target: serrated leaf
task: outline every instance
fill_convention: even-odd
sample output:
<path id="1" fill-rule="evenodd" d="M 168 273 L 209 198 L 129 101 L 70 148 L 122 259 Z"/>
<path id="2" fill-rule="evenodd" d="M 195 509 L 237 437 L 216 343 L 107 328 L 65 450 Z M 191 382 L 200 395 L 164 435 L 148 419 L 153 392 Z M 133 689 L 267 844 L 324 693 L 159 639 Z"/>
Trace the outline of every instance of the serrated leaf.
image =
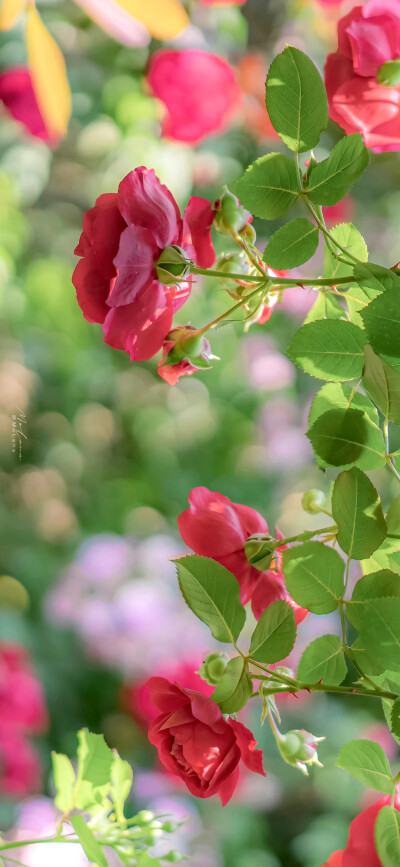
<path id="1" fill-rule="evenodd" d="M 373 652 L 367 650 L 359 635 L 351 648 L 353 656 L 363 672 L 368 676 L 379 676 L 384 672 L 384 668 L 377 662 Z"/>
<path id="2" fill-rule="evenodd" d="M 246 705 L 252 694 L 252 682 L 247 670 L 243 657 L 239 656 L 229 661 L 222 677 L 219 681 L 212 695 L 212 699 L 220 708 L 223 713 L 229 714 L 238 712 Z"/>
<path id="3" fill-rule="evenodd" d="M 57 44 L 45 26 L 34 4 L 29 4 L 27 10 L 26 33 L 26 42 L 28 58 L 28 65 L 31 73 L 32 83 L 38 105 L 46 126 L 52 136 L 56 138 L 65 135 L 71 111 L 71 96 L 64 58 Z"/>
<path id="4" fill-rule="evenodd" d="M 400 365 L 400 319 L 399 288 L 397 286 L 388 289 L 385 293 L 378 296 L 366 307 L 360 313 L 363 320 L 369 343 L 380 358 L 397 369 Z"/>
<path id="5" fill-rule="evenodd" d="M 386 464 L 384 443 L 381 431 L 370 424 L 365 414 L 361 410 L 351 409 L 333 409 L 319 416 L 307 433 L 316 454 L 327 466 L 347 466 L 356 465 L 365 469 L 376 469 Z"/>
<path id="6" fill-rule="evenodd" d="M 364 292 L 374 292 L 374 298 L 392 288 L 400 287 L 400 276 L 391 269 L 383 268 L 385 267 L 371 263 L 358 263 L 353 266 L 353 275 L 356 282 Z"/>
<path id="7" fill-rule="evenodd" d="M 318 70 L 309 58 L 301 51 L 288 45 L 273 61 L 269 70 L 266 83 L 266 102 L 268 114 L 274 128 L 286 145 L 293 151 L 303 152 L 311 149 L 318 143 L 321 132 L 326 128 L 328 121 L 328 106 L 325 88 Z"/>
<path id="8" fill-rule="evenodd" d="M 293 610 L 287 602 L 280 600 L 271 604 L 262 615 L 252 635 L 249 655 L 256 661 L 267 663 L 274 663 L 282 660 L 288 656 L 294 645 L 296 634 L 296 625 Z"/>
<path id="9" fill-rule="evenodd" d="M 232 643 L 236 641 L 243 627 L 246 617 L 245 610 L 240 600 L 239 591 L 239 585 L 235 577 L 224 567 L 210 558 L 192 555 L 175 560 L 180 588 L 186 602 L 197 617 L 208 625 L 214 637 L 219 641 Z"/>
<path id="10" fill-rule="evenodd" d="M 381 410 L 385 418 L 397 424 L 400 424 L 400 373 L 377 355 L 369 344 L 364 347 L 365 357 L 363 375 L 363 384 L 373 401 Z"/>
<path id="11" fill-rule="evenodd" d="M 361 329 L 351 323 L 340 320 L 319 320 L 305 325 L 295 333 L 287 353 L 290 358 L 305 372 L 319 379 L 335 381 L 345 381 L 361 377 L 363 366 L 364 356 L 365 334 Z"/>
<path id="12" fill-rule="evenodd" d="M 366 574 L 355 585 L 351 600 L 346 601 L 346 615 L 348 619 L 357 630 L 360 630 L 363 615 L 366 609 L 367 603 L 374 599 L 387 597 L 400 596 L 400 576 L 396 573 L 388 569 L 384 569 L 379 571 Z"/>
<path id="13" fill-rule="evenodd" d="M 317 393 L 314 399 L 310 410 L 309 419 L 310 428 L 318 418 L 326 412 L 332 409 L 342 409 L 346 410 L 350 408 L 360 410 L 363 414 L 364 419 L 372 438 L 381 443 L 383 453 L 384 451 L 384 446 L 382 433 L 379 426 L 379 421 L 378 414 L 370 399 L 365 395 L 355 392 L 348 386 L 338 383 L 328 383 L 321 388 Z M 376 467 L 365 466 L 362 456 L 357 462 L 358 466 L 363 469 L 371 469 Z M 317 463 L 322 468 L 329 465 L 317 456 Z M 381 463 L 377 462 L 377 466 L 381 466 L 385 461 L 383 456 Z"/>
<path id="14" fill-rule="evenodd" d="M 265 262 L 274 269 L 288 269 L 296 267 L 305 263 L 314 255 L 317 249 L 319 240 L 319 230 L 309 219 L 299 218 L 285 224 L 273 234 L 268 244 L 263 257 Z"/>
<path id="15" fill-rule="evenodd" d="M 343 746 L 339 754 L 336 765 L 341 768 L 347 771 L 354 777 L 365 785 L 383 793 L 391 795 L 394 790 L 394 784 L 391 777 L 391 771 L 389 763 L 383 748 L 374 741 L 366 740 L 353 740 Z"/>
<path id="16" fill-rule="evenodd" d="M 247 208 L 256 216 L 266 219 L 274 219 L 284 216 L 297 199 L 298 195 L 298 182 L 294 162 L 285 155 L 277 153 L 272 153 L 260 158 L 250 165 L 243 176 L 234 185 L 234 191 L 238 196 L 243 206 Z"/>
<path id="17" fill-rule="evenodd" d="M 52 752 L 53 777 L 56 790 L 55 804 L 61 812 L 66 814 L 73 806 L 73 795 L 76 779 L 74 769 L 70 761 L 66 755 Z"/>
<path id="18" fill-rule="evenodd" d="M 332 513 L 338 528 L 337 542 L 350 559 L 361 559 L 369 557 L 382 543 L 386 536 L 386 525 L 379 495 L 369 478 L 359 468 L 353 468 L 340 473 L 335 482 L 332 498 Z"/>
<path id="19" fill-rule="evenodd" d="M 348 223 L 341 223 L 333 227 L 330 231 L 330 235 L 350 254 L 363 262 L 368 260 L 368 250 L 364 239 L 356 227 L 350 222 Z M 324 276 L 330 278 L 338 278 L 346 277 L 351 270 L 351 266 L 339 261 L 330 251 L 326 244 L 324 251 Z M 344 290 L 347 285 L 351 286 L 353 282 L 352 278 L 348 284 L 341 284 L 340 289 Z M 337 255 L 342 256 L 343 254 L 339 248 L 336 248 Z"/>
<path id="20" fill-rule="evenodd" d="M 392 502 L 388 510 L 386 517 L 387 530 L 388 536 L 398 537 L 393 539 L 393 543 L 397 547 L 393 550 L 397 550 L 400 546 L 400 496 L 397 496 Z"/>
<path id="21" fill-rule="evenodd" d="M 86 823 L 82 815 L 76 814 L 71 817 L 70 821 L 78 837 L 80 843 L 89 861 L 99 867 L 107 867 L 107 863 L 102 846 L 98 841 Z"/>
<path id="22" fill-rule="evenodd" d="M 287 589 L 295 602 L 316 614 L 326 614 L 335 610 L 344 592 L 344 563 L 337 552 L 320 542 L 307 542 L 283 551 L 283 570 Z"/>
<path id="23" fill-rule="evenodd" d="M 397 698 L 393 703 L 391 709 L 391 722 L 390 726 L 392 734 L 396 735 L 396 738 L 400 738 L 400 698 Z"/>
<path id="24" fill-rule="evenodd" d="M 367 167 L 369 160 L 369 154 L 364 144 L 360 133 L 356 133 L 345 136 L 334 147 L 328 158 L 313 167 L 309 173 L 308 186 L 305 191 L 307 196 L 313 203 L 324 206 L 334 205 L 344 197 L 352 185 Z"/>
<path id="25" fill-rule="evenodd" d="M 400 863 L 400 816 L 397 810 L 393 807 L 385 804 L 379 812 L 376 819 L 374 829 L 374 838 L 376 848 L 382 867 L 399 867 Z"/>
<path id="26" fill-rule="evenodd" d="M 347 668 L 344 653 L 341 641 L 339 637 L 335 635 L 324 635 L 312 642 L 305 650 L 300 661 L 297 673 L 297 679 L 305 683 L 311 684 L 321 682 L 328 685 L 340 685 L 346 676 Z"/>
<path id="27" fill-rule="evenodd" d="M 345 316 L 345 312 L 339 301 L 331 294 L 326 292 L 320 291 L 313 305 L 305 318 L 304 323 L 305 324 L 323 319 L 341 319 Z"/>
<path id="28" fill-rule="evenodd" d="M 387 597 L 385 598 L 375 599 L 367 604 L 361 621 L 360 638 L 369 652 L 374 654 L 377 661 L 383 668 L 395 671 L 400 671 L 400 597 Z"/>
<path id="29" fill-rule="evenodd" d="M 374 552 L 372 556 L 366 560 L 362 560 L 361 563 L 364 574 L 368 574 L 383 569 L 388 569 L 400 575 L 400 554 L 393 551 L 392 547 L 387 545 L 387 538 L 382 546 Z"/>
<path id="30" fill-rule="evenodd" d="M 90 732 L 86 729 L 81 729 L 78 733 L 78 764 L 77 779 L 74 797 L 74 805 L 81 809 L 85 809 L 94 804 L 102 801 L 109 791 L 111 783 L 111 771 L 113 760 L 112 750 L 106 744 L 103 735 Z"/>
<path id="31" fill-rule="evenodd" d="M 128 762 L 122 759 L 116 751 L 112 751 L 114 756 L 111 771 L 111 780 L 112 784 L 111 791 L 111 797 L 116 810 L 118 821 L 124 820 L 124 808 L 125 802 L 130 792 L 132 785 L 133 773 L 132 768 Z"/>

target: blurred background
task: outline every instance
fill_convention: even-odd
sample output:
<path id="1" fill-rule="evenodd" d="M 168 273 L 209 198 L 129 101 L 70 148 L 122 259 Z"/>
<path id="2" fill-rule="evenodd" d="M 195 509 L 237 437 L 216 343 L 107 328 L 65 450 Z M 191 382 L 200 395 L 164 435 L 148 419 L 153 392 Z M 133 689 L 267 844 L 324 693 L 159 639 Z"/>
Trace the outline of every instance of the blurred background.
<path id="1" fill-rule="evenodd" d="M 52 824 L 50 749 L 75 754 L 77 729 L 83 725 L 100 732 L 134 765 L 132 808 L 144 807 L 186 818 L 174 847 L 189 854 L 194 867 L 318 867 L 346 841 L 349 822 L 360 806 L 361 786 L 334 767 L 336 752 L 352 735 L 376 737 L 394 758 L 398 747 L 383 725 L 380 710 L 346 698 L 280 699 L 283 729 L 302 727 L 327 738 L 319 752 L 326 769 L 313 769 L 309 780 L 281 762 L 268 729 L 262 729 L 256 712 L 248 721 L 264 750 L 267 779 L 244 775 L 233 801 L 223 810 L 215 800 L 199 802 L 163 771 L 146 736 L 151 713 L 141 685 L 153 673 L 189 678 L 211 646 L 209 634 L 183 606 L 169 558 L 184 550 L 175 526 L 192 486 L 203 485 L 258 509 L 286 534 L 319 524 L 300 510 L 301 493 L 314 486 L 329 491 L 330 480 L 317 470 L 305 433 L 310 402 L 318 384 L 296 371 L 283 352 L 314 299 L 312 290 L 291 290 L 265 326 L 254 325 L 245 335 L 241 325 L 228 324 L 213 334 L 212 349 L 222 361 L 171 388 L 157 376 L 156 363 L 138 364 L 103 344 L 101 328 L 86 323 L 77 304 L 70 278 L 83 215 L 99 194 L 115 190 L 120 179 L 138 164 L 153 167 L 183 208 L 192 193 L 214 200 L 259 154 L 280 149 L 263 107 L 265 74 L 273 55 L 289 42 L 308 52 L 322 71 L 326 53 L 336 48 L 336 21 L 352 4 L 324 0 L 249 0 L 239 3 L 188 0 L 190 27 L 168 43 L 139 32 L 137 47 L 125 46 L 85 14 L 86 3 L 38 0 L 39 11 L 66 58 L 73 108 L 68 135 L 55 146 L 33 135 L 0 105 L 0 173 L 1 207 L 0 270 L 2 310 L 0 372 L 1 521 L 0 636 L 0 830 L 41 836 Z M 333 222 L 353 219 L 365 237 L 374 260 L 394 264 L 399 258 L 400 166 L 397 154 L 374 155 L 366 178 L 327 219 Z M 193 130 L 189 141 L 166 120 L 168 96 L 149 81 L 149 64 L 160 59 L 159 50 L 197 48 L 225 58 L 237 84 L 225 92 L 210 85 L 206 72 L 190 107 Z M 215 282 L 197 281 L 183 319 L 200 327 L 226 308 L 226 295 Z M 22 22 L 0 37 L 0 73 L 26 63 Z M 299 650 L 316 635 L 337 629 L 333 614 L 326 618 L 309 618 L 301 628 Z M 25 862 L 33 867 L 54 864 L 40 848 L 24 851 Z M 340 130 L 332 123 L 317 150 L 320 158 L 340 136 Z M 261 249 L 281 221 L 270 224 L 254 221 Z M 76 863 L 59 847 L 56 865 Z M 212 119 L 216 92 L 225 107 Z M 383 474 L 378 481 L 384 497 L 391 482 Z M 321 273 L 319 257 L 307 266 L 312 274 Z M 219 253 L 231 249 L 225 238 L 217 237 Z M 77 865 L 86 865 L 85 857 L 74 852 Z"/>

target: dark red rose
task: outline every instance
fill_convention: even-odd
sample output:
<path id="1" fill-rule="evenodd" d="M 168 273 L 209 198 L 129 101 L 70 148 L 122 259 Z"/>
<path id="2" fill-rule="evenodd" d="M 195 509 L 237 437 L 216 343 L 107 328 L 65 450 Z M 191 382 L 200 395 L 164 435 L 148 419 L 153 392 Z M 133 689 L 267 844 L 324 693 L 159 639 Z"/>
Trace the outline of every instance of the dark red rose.
<path id="1" fill-rule="evenodd" d="M 117 193 L 103 194 L 96 201 L 96 205 L 84 215 L 82 235 L 74 253 L 82 257 L 74 270 L 73 279 L 78 302 L 87 321 L 102 324 L 106 343 L 129 353 L 131 360 L 146 360 L 158 352 L 171 328 L 173 315 L 187 299 L 190 293 L 190 283 L 181 288 L 164 286 L 157 279 L 156 264 L 163 249 L 173 244 L 182 246 L 200 267 L 210 267 L 215 259 L 211 236 L 213 213 L 210 202 L 192 196 L 182 219 L 173 195 L 159 180 L 153 170 L 140 167 L 131 172 L 121 181 Z"/>
<path id="2" fill-rule="evenodd" d="M 338 51 L 327 56 L 325 71 L 325 80 L 331 116 L 348 134 L 358 132 L 362 133 L 366 146 L 378 152 L 400 150 L 400 88 L 396 86 L 386 86 L 378 80 L 379 71 L 383 63 L 397 59 L 400 55 L 400 0 L 370 0 L 363 6 L 356 6 L 338 22 Z"/>
<path id="3" fill-rule="evenodd" d="M 241 760 L 252 771 L 265 776 L 262 764 L 262 752 L 254 750 L 257 745 L 251 732 L 241 723 L 231 719 L 225 720 L 218 706 L 208 697 L 196 691 L 182 688 L 164 678 L 154 677 L 147 682 L 152 694 L 152 701 L 160 712 L 150 725 L 148 740 L 157 747 L 160 759 L 168 771 L 180 777 L 193 795 L 204 799 L 218 794 L 224 806 L 233 795 L 239 777 L 239 765 Z"/>

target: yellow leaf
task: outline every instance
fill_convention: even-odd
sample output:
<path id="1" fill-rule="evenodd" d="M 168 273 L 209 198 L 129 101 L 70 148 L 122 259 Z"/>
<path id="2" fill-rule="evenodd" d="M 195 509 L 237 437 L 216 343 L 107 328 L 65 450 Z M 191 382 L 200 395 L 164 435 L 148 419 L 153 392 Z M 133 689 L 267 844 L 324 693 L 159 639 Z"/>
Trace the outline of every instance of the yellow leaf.
<path id="1" fill-rule="evenodd" d="M 18 17 L 25 7 L 27 0 L 2 0 L 0 11 L 0 30 L 7 30 L 13 27 Z"/>
<path id="2" fill-rule="evenodd" d="M 116 0 L 119 6 L 128 12 L 144 25 L 153 37 L 160 40 L 172 39 L 180 33 L 188 26 L 189 22 L 187 14 L 179 0 Z"/>
<path id="3" fill-rule="evenodd" d="M 26 37 L 28 60 L 34 92 L 45 124 L 50 133 L 56 137 L 65 135 L 71 111 L 71 97 L 64 58 L 57 44 L 44 25 L 35 7 L 30 5 L 27 11 L 27 20 Z"/>

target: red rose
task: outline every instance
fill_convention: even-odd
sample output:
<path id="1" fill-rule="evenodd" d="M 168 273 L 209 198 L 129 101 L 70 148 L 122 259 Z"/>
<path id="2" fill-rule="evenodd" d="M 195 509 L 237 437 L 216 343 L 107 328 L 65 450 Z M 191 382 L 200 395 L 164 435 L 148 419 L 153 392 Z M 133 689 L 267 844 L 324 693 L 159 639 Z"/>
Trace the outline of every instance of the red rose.
<path id="1" fill-rule="evenodd" d="M 190 284 L 185 284 L 184 288 L 166 287 L 157 281 L 156 264 L 163 249 L 171 244 L 182 245 L 199 266 L 207 268 L 215 262 L 215 256 L 211 236 L 213 212 L 209 201 L 196 197 L 191 198 L 182 219 L 173 195 L 159 180 L 153 170 L 140 167 L 131 172 L 121 181 L 117 193 L 103 194 L 96 201 L 96 205 L 84 215 L 82 235 L 74 253 L 82 257 L 75 269 L 72 279 L 77 292 L 77 299 L 87 321 L 102 323 L 106 344 L 129 353 L 131 360 L 146 360 L 157 353 L 171 328 L 173 313 L 181 307 L 190 293 Z"/>
<path id="2" fill-rule="evenodd" d="M 386 87 L 378 81 L 379 70 L 383 63 L 400 57 L 400 0 L 369 0 L 364 6 L 357 6 L 338 22 L 338 49 L 336 53 L 328 55 L 325 70 L 325 79 L 330 109 L 330 115 L 348 134 L 358 132 L 362 133 L 366 146 L 378 152 L 400 150 L 400 87 Z"/>
<path id="3" fill-rule="evenodd" d="M 148 740 L 158 748 L 159 757 L 167 770 L 180 777 L 193 795 L 204 799 L 218 793 L 224 806 L 232 797 L 238 781 L 240 759 L 252 771 L 266 776 L 262 764 L 262 751 L 254 751 L 257 744 L 251 732 L 242 724 L 231 719 L 225 720 L 218 706 L 208 697 L 196 691 L 182 688 L 161 677 L 153 677 L 148 682 L 153 702 L 160 712 L 150 726 Z"/>
<path id="4" fill-rule="evenodd" d="M 31 76 L 29 70 L 24 67 L 17 67 L 0 74 L 0 99 L 13 118 L 22 123 L 31 135 L 46 141 L 56 142 L 53 134 L 47 129 L 39 108 L 33 88 Z"/>
<path id="5" fill-rule="evenodd" d="M 242 602 L 249 602 L 261 573 L 248 562 L 245 552 L 245 544 L 249 537 L 256 533 L 268 533 L 268 526 L 264 518 L 253 508 L 231 502 L 228 498 L 216 492 L 212 492 L 204 487 L 197 487 L 190 492 L 189 499 L 190 507 L 178 517 L 178 527 L 184 543 L 197 554 L 209 557 L 220 563 L 233 573 L 239 582 Z"/>
<path id="6" fill-rule="evenodd" d="M 149 724 L 159 713 L 151 699 L 151 693 L 148 687 L 148 678 L 124 685 L 122 692 L 122 703 L 125 711 L 140 723 L 145 724 L 146 728 Z M 195 690 L 207 696 L 211 695 L 215 687 L 210 685 L 200 677 L 196 670 L 201 664 L 202 658 L 201 656 L 196 660 L 170 663 L 161 667 L 157 672 L 157 676 L 180 683 L 186 689 Z"/>
<path id="7" fill-rule="evenodd" d="M 324 867 L 382 867 L 381 863 L 376 850 L 374 836 L 374 827 L 378 814 L 382 807 L 391 803 L 391 797 L 383 797 L 376 803 L 365 810 L 351 822 L 349 836 L 345 850 L 341 850 L 333 853 Z M 397 810 L 399 805 L 395 803 Z"/>
<path id="8" fill-rule="evenodd" d="M 168 384 L 172 386 L 177 384 L 181 376 L 191 375 L 200 369 L 208 369 L 212 367 L 210 360 L 216 358 L 212 354 L 210 344 L 206 337 L 199 336 L 200 345 L 196 348 L 192 354 L 182 357 L 182 355 L 185 351 L 185 344 L 178 341 L 181 335 L 190 339 L 191 331 L 196 335 L 196 330 L 188 326 L 181 326 L 176 328 L 168 335 L 163 347 L 163 355 L 158 367 L 158 373 Z M 171 351 L 178 349 L 178 357 L 171 356 Z"/>
<path id="9" fill-rule="evenodd" d="M 241 101 L 241 92 L 233 71 L 225 59 L 219 56 L 199 49 L 177 50 L 164 49 L 155 53 L 150 60 L 148 81 L 156 97 L 163 102 L 167 110 L 163 123 L 163 134 L 167 137 L 180 141 L 195 143 L 210 135 L 222 130 Z"/>

